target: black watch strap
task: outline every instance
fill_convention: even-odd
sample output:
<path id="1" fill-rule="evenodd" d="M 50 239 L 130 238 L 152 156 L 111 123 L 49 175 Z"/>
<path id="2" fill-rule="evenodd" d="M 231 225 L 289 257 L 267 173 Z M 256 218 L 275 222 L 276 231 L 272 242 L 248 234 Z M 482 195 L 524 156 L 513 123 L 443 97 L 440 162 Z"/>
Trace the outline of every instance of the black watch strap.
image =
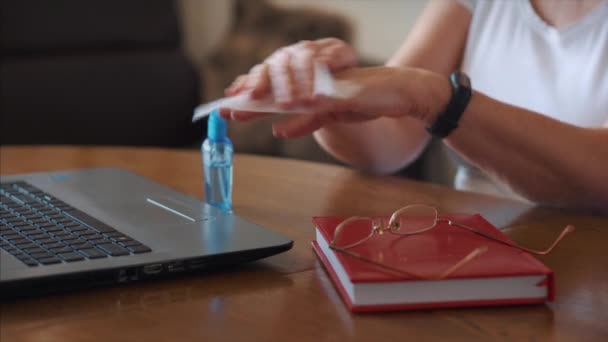
<path id="1" fill-rule="evenodd" d="M 458 122 L 465 110 L 468 104 L 472 94 L 472 90 L 469 77 L 463 72 L 459 71 L 455 71 L 450 76 L 450 82 L 452 89 L 452 96 L 444 112 L 440 114 L 434 124 L 427 128 L 427 131 L 432 135 L 439 138 L 446 138 L 452 131 L 458 127 Z"/>

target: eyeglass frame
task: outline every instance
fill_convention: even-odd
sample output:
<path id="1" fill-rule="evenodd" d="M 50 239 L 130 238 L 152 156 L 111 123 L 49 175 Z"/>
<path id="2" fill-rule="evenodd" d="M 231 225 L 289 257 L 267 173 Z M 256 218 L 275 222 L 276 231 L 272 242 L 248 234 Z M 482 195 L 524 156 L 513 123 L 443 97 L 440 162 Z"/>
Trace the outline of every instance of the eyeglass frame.
<path id="1" fill-rule="evenodd" d="M 405 206 L 393 212 L 386 226 L 383 226 L 383 220 L 371 217 L 355 216 L 350 217 L 341 222 L 334 230 L 334 235 L 328 246 L 332 249 L 391 271 L 415 276 L 422 279 L 431 279 L 407 271 L 386 265 L 349 250 L 366 242 L 376 234 L 380 235 L 387 231 L 393 234 L 406 236 L 423 233 L 437 227 L 439 222 L 444 222 L 451 226 L 465 229 L 488 239 L 517 249 L 524 252 L 539 255 L 546 255 L 552 252 L 565 236 L 575 230 L 574 225 L 567 225 L 565 228 L 549 247 L 544 250 L 536 250 L 524 247 L 512 242 L 503 240 L 472 227 L 458 223 L 450 219 L 440 217 L 437 208 L 423 204 L 415 204 Z M 398 219 L 403 212 L 414 207 L 425 207 L 433 210 L 435 216 L 433 225 L 410 232 L 397 232 L 400 228 Z M 359 220 L 368 220 L 372 222 L 372 228 L 368 236 L 354 243 L 344 246 L 337 246 L 335 242 L 338 236 L 347 224 Z M 475 258 L 481 255 L 487 251 L 487 246 L 479 246 L 435 279 L 441 279 L 446 277 Z"/>

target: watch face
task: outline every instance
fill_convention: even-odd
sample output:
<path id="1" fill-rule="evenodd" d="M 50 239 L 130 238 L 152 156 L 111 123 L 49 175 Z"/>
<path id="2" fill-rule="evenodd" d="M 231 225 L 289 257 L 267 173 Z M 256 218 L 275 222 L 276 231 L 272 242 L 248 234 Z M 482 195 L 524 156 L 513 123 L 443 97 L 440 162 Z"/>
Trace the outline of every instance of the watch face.
<path id="1" fill-rule="evenodd" d="M 463 72 L 460 71 L 456 73 L 455 74 L 457 78 L 457 83 L 461 86 L 466 88 L 470 88 L 471 86 L 469 77 Z"/>

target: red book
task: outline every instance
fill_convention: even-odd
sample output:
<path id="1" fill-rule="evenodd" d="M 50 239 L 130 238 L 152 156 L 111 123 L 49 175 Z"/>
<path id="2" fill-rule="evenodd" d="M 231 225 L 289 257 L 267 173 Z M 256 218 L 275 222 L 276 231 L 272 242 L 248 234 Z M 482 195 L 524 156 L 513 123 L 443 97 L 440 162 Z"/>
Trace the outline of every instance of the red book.
<path id="1" fill-rule="evenodd" d="M 405 237 L 390 233 L 376 234 L 364 243 L 348 250 L 391 267 L 408 271 L 417 276 L 392 272 L 360 259 L 329 248 L 336 226 L 344 219 L 335 217 L 316 217 L 312 219 L 316 227 L 316 240 L 311 244 L 348 307 L 354 312 L 454 307 L 543 303 L 553 300 L 554 292 L 553 272 L 530 254 L 481 236 L 464 229 L 441 222 L 430 231 Z M 479 215 L 452 214 L 441 216 L 477 229 L 506 241 L 511 241 L 508 237 Z M 488 247 L 485 252 L 443 279 L 429 279 L 441 274 L 457 263 L 473 250 L 483 246 Z"/>

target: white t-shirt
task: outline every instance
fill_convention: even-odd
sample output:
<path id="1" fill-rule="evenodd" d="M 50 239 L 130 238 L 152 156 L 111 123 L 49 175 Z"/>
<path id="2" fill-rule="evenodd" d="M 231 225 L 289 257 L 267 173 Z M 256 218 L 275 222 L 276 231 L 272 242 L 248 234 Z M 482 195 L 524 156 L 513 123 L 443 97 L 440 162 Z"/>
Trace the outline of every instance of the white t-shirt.
<path id="1" fill-rule="evenodd" d="M 576 126 L 587 127 L 608 127 L 608 0 L 570 26 L 558 29 L 549 25 L 540 18 L 528 0 L 458 0 L 471 10 L 472 16 L 462 68 L 470 77 L 474 89 L 500 101 L 528 109 Z M 495 194 L 519 199 L 506 185 L 490 180 L 480 171 L 461 163 L 455 179 L 455 188 Z M 560 139 L 548 135 L 546 139 Z"/>

